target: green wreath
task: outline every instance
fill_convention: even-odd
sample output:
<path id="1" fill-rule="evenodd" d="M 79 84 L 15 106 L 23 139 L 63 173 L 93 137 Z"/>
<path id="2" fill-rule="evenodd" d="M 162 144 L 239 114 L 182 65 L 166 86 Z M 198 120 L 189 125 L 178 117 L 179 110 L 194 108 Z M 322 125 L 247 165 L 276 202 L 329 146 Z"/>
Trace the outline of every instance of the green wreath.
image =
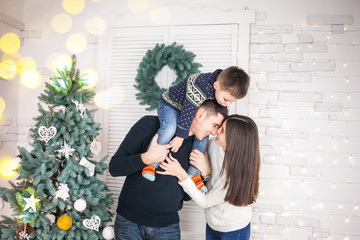
<path id="1" fill-rule="evenodd" d="M 155 80 L 156 75 L 164 65 L 168 65 L 170 69 L 174 70 L 177 76 L 176 80 L 170 85 L 175 85 L 183 79 L 192 74 L 200 72 L 199 68 L 201 64 L 193 62 L 195 55 L 194 53 L 184 50 L 182 45 L 177 45 L 175 42 L 170 45 L 166 46 L 163 44 L 156 44 L 155 48 L 151 50 L 148 50 L 140 63 L 137 71 L 137 75 L 135 79 L 136 83 L 134 86 L 140 93 L 136 93 L 136 99 L 140 101 L 141 106 L 146 104 L 150 106 L 146 110 L 150 111 L 157 108 L 160 98 L 161 93 L 167 89 L 159 87 Z"/>

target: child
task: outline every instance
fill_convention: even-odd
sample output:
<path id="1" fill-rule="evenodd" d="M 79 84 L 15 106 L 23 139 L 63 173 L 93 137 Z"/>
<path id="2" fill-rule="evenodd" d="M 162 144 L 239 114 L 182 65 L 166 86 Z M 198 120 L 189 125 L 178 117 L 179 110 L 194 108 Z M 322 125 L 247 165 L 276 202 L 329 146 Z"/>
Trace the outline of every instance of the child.
<path id="1" fill-rule="evenodd" d="M 188 137 L 189 131 L 193 117 L 199 106 L 206 100 L 215 98 L 220 105 L 227 107 L 233 102 L 246 96 L 250 81 L 250 77 L 241 69 L 236 66 L 231 66 L 223 70 L 219 69 L 211 73 L 193 74 L 183 80 L 170 88 L 162 94 L 158 109 L 158 115 L 160 123 L 160 128 L 157 133 L 159 135 L 158 140 L 158 144 L 166 144 L 170 142 L 172 152 L 177 152 L 181 146 L 184 139 Z M 207 192 L 207 189 L 200 176 L 200 171 L 191 164 L 187 172 L 195 183 L 198 189 Z M 155 163 L 144 167 L 142 173 L 143 177 L 151 181 L 155 181 L 155 170 L 160 163 Z M 193 149 L 197 149 L 204 154 L 207 146 L 208 136 L 204 136 L 202 142 L 195 138 L 193 145 Z"/>

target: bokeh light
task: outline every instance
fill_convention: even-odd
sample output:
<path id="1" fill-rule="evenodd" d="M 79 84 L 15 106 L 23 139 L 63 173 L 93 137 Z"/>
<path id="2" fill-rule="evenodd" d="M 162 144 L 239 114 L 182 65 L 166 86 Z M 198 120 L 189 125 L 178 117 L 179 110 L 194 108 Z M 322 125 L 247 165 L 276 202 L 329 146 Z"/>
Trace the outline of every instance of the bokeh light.
<path id="1" fill-rule="evenodd" d="M 88 90 L 89 90 L 95 87 L 98 81 L 98 73 L 93 69 L 86 69 L 81 73 L 81 77 L 79 80 L 79 84 L 83 89 Z"/>
<path id="2" fill-rule="evenodd" d="M 160 7 L 151 11 L 150 16 L 151 19 L 154 24 L 158 24 L 161 25 L 170 23 L 171 15 L 168 9 L 164 7 Z"/>
<path id="3" fill-rule="evenodd" d="M 33 89 L 39 87 L 41 83 L 41 75 L 34 69 L 30 69 L 23 72 L 22 73 L 20 78 L 20 82 L 26 87 Z"/>
<path id="4" fill-rule="evenodd" d="M 18 36 L 14 33 L 5 33 L 0 40 L 0 46 L 1 50 L 7 54 L 15 54 L 20 48 L 20 40 Z"/>
<path id="5" fill-rule="evenodd" d="M 5 108 L 6 104 L 5 106 L 5 101 L 4 100 L 0 95 L 0 113 L 4 112 Z"/>
<path id="6" fill-rule="evenodd" d="M 94 97 L 94 101 L 95 105 L 99 107 L 100 108 L 107 110 L 113 107 L 110 102 L 110 92 L 104 90 L 96 93 Z"/>
<path id="7" fill-rule="evenodd" d="M 67 49 L 71 52 L 77 54 L 77 53 L 81 53 L 87 46 L 87 41 L 86 37 L 82 34 L 74 34 L 69 37 L 66 42 Z"/>
<path id="8" fill-rule="evenodd" d="M 0 62 L 0 77 L 8 80 L 14 77 L 16 73 L 16 64 L 11 60 L 5 60 Z"/>
<path id="9" fill-rule="evenodd" d="M 108 90 L 99 91 L 94 97 L 94 103 L 100 108 L 107 110 L 113 107 L 122 103 L 124 102 L 125 96 L 124 90 L 121 87 L 117 86 L 118 87 L 113 87 Z"/>
<path id="10" fill-rule="evenodd" d="M 72 25 L 72 18 L 68 14 L 62 13 L 63 14 L 58 14 L 52 18 L 51 23 L 51 27 L 55 32 L 60 33 L 65 33 L 69 31 L 71 29 Z"/>
<path id="11" fill-rule="evenodd" d="M 83 10 L 85 6 L 85 1 L 83 0 L 63 0 L 63 2 L 62 4 L 65 11 L 71 14 L 77 14 L 83 11 Z"/>
<path id="12" fill-rule="evenodd" d="M 2 112 L 0 112 L 0 122 L 2 119 Z"/>
<path id="13" fill-rule="evenodd" d="M 52 61 L 51 67 L 53 71 L 53 72 L 57 73 L 57 69 L 61 71 L 63 71 L 66 65 L 66 67 L 69 71 L 70 70 L 72 65 L 72 60 L 70 56 L 68 55 L 63 54 L 58 56 Z"/>
<path id="14" fill-rule="evenodd" d="M 85 24 L 86 31 L 93 35 L 100 35 L 104 33 L 106 29 L 106 24 L 105 20 L 99 17 L 95 17 L 88 19 Z"/>
<path id="15" fill-rule="evenodd" d="M 20 59 L 18 63 L 17 64 L 22 67 L 18 69 L 18 74 L 21 75 L 22 73 L 23 72 L 30 69 L 35 69 L 36 71 L 37 65 L 36 67 L 36 63 L 34 59 L 30 57 L 25 57 L 21 59 Z"/>
<path id="16" fill-rule="evenodd" d="M 0 161 L 0 176 L 6 179 L 10 179 L 14 177 L 17 173 L 17 165 L 15 161 L 11 158 L 9 157 L 5 157 L 1 160 Z"/>
<path id="17" fill-rule="evenodd" d="M 128 7 L 129 7 L 131 11 L 136 12 L 142 12 L 146 10 L 148 6 L 149 2 L 148 0 L 128 0 Z"/>

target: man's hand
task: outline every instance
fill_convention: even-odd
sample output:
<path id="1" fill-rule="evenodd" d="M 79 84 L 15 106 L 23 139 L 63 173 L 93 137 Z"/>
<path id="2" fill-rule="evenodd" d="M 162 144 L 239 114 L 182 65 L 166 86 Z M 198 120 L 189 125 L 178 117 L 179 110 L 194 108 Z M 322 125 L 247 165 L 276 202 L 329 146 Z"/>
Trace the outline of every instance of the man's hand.
<path id="1" fill-rule="evenodd" d="M 145 153 L 141 154 L 141 158 L 144 163 L 144 164 L 149 165 L 156 162 L 161 162 L 166 159 L 167 156 L 169 152 L 169 148 L 171 148 L 171 144 L 161 145 L 157 143 L 158 137 L 157 133 L 153 138 L 150 146 L 148 149 Z"/>
<path id="2" fill-rule="evenodd" d="M 172 152 L 177 152 L 181 146 L 184 140 L 184 138 L 178 137 L 177 136 L 175 137 L 170 141 L 171 149 Z"/>
<path id="3" fill-rule="evenodd" d="M 209 161 L 207 156 L 207 152 L 205 155 L 197 149 L 193 149 L 190 155 L 189 160 L 190 158 L 190 163 L 200 171 L 203 178 L 204 177 L 208 176 L 211 174 L 211 170 Z"/>

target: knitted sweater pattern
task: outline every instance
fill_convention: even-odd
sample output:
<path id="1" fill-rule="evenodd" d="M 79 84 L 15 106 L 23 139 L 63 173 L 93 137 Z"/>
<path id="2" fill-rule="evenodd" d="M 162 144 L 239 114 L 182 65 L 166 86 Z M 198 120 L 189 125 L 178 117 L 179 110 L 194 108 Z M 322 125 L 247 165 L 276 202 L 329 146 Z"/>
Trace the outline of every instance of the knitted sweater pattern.
<path id="1" fill-rule="evenodd" d="M 166 104 L 181 112 L 177 123 L 177 127 L 175 135 L 179 137 L 186 138 L 188 137 L 189 131 L 192 121 L 194 115 L 199 106 L 206 100 L 215 98 L 215 90 L 213 85 L 222 70 L 218 69 L 212 73 L 201 73 L 193 74 L 183 80 L 177 84 L 171 87 L 161 95 L 161 100 Z"/>

